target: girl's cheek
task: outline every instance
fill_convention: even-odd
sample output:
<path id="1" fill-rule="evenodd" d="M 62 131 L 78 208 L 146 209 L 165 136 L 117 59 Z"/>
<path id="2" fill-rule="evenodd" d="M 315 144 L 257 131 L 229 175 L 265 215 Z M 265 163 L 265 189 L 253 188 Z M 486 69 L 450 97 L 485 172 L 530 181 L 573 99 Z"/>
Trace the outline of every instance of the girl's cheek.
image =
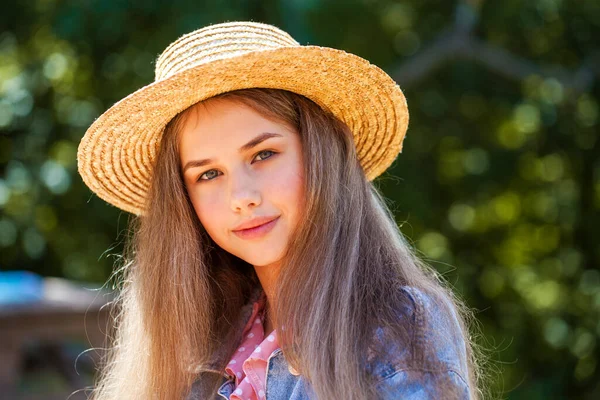
<path id="1" fill-rule="evenodd" d="M 197 202 L 199 211 L 205 215 L 209 215 L 222 212 L 221 208 L 223 208 L 224 204 L 223 200 L 219 200 L 219 196 L 214 194 L 207 193 L 203 193 L 202 196 L 198 196 Z"/>
<path id="2" fill-rule="evenodd" d="M 200 195 L 199 191 L 197 190 L 192 192 L 188 192 L 193 206 L 198 216 L 201 220 L 201 222 L 205 223 L 205 216 L 209 215 L 210 205 L 213 201 L 210 196 L 208 196 L 205 194 Z"/>

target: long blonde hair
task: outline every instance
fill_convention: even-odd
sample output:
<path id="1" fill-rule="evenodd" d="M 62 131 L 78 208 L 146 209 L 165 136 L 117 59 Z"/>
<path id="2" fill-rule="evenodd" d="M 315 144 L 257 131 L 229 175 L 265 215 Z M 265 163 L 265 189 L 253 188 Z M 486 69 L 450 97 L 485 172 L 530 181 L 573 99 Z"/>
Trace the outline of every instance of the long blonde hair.
<path id="1" fill-rule="evenodd" d="M 403 237 L 383 197 L 375 186 L 367 180 L 358 161 L 351 131 L 340 120 L 303 96 L 282 90 L 254 88 L 225 93 L 218 96 L 243 103 L 268 118 L 294 126 L 301 138 L 305 178 L 305 208 L 284 256 L 275 295 L 276 301 L 271 306 L 272 318 L 286 360 L 308 380 L 319 399 L 375 399 L 375 385 L 366 366 L 374 356 L 383 355 L 384 349 L 372 345 L 375 330 L 383 326 L 388 340 L 406 340 L 409 334 L 408 327 L 398 323 L 398 313 L 408 303 L 398 287 L 406 285 L 422 289 L 443 304 L 450 304 L 457 314 L 467 350 L 468 381 L 475 400 L 483 394 L 482 354 L 470 335 L 472 311 L 456 296 L 435 270 L 419 260 Z M 222 379 L 221 373 L 240 342 L 242 333 L 238 321 L 241 308 L 260 284 L 251 265 L 221 249 L 203 229 L 189 201 L 179 166 L 178 136 L 189 109 L 177 115 L 166 127 L 156 159 L 145 215 L 131 220 L 132 233 L 119 274 L 120 290 L 116 305 L 114 337 L 94 392 L 94 399 L 179 399 L 185 397 L 194 381 L 200 382 L 201 398 L 212 398 Z"/>

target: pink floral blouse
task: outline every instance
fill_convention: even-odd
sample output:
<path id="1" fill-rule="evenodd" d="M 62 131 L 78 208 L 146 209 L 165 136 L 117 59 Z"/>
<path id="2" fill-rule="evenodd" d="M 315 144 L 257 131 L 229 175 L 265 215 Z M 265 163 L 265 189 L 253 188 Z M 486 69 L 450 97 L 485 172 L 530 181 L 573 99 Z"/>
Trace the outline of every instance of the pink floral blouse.
<path id="1" fill-rule="evenodd" d="M 275 330 L 265 337 L 263 325 L 264 319 L 264 307 L 266 300 L 264 291 L 260 298 L 253 305 L 252 315 L 245 326 L 242 341 L 225 370 L 229 374 L 235 378 L 235 389 L 231 395 L 229 400 L 259 400 L 265 398 L 266 387 L 265 383 L 267 363 L 269 356 L 280 347 L 279 346 Z"/>

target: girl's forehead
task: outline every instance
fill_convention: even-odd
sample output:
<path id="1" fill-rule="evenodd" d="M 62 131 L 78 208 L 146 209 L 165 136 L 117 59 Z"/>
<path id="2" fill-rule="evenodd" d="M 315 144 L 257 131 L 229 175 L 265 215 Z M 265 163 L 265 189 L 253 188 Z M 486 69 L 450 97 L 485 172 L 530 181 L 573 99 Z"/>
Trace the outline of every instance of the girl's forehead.
<path id="1" fill-rule="evenodd" d="M 182 122 L 180 135 L 193 137 L 195 141 L 207 141 L 216 142 L 238 139 L 242 140 L 248 136 L 254 136 L 258 133 L 273 131 L 277 132 L 284 136 L 294 133 L 294 129 L 290 127 L 288 123 L 266 116 L 250 106 L 239 101 L 225 98 L 213 98 L 196 104 L 186 111 Z"/>
<path id="2" fill-rule="evenodd" d="M 193 129 L 199 125 L 206 127 L 210 127 L 211 125 L 216 123 L 217 127 L 231 124 L 242 118 L 248 120 L 263 119 L 262 115 L 249 106 L 239 101 L 225 98 L 212 98 L 195 104 L 187 110 L 184 115 L 184 126 L 188 129 Z"/>
<path id="3" fill-rule="evenodd" d="M 179 134 L 181 163 L 185 165 L 191 160 L 202 160 L 203 165 L 210 164 L 222 158 L 242 156 L 247 152 L 257 148 L 262 142 L 275 144 L 294 140 L 295 130 L 284 123 L 267 118 L 251 107 L 238 101 L 228 101 L 224 99 L 218 99 L 209 103 L 194 105 L 195 109 L 190 111 L 182 125 Z"/>

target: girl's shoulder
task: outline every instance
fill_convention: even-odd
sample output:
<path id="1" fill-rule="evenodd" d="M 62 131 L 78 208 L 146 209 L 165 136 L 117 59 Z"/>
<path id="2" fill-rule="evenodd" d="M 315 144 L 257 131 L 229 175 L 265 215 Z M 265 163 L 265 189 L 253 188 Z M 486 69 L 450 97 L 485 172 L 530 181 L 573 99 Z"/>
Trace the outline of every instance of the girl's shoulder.
<path id="1" fill-rule="evenodd" d="M 457 311 L 453 303 L 443 296 L 411 286 L 400 287 L 406 301 L 398 312 L 398 324 L 403 324 L 405 335 L 400 340 L 394 329 L 382 327 L 377 329 L 369 363 L 369 370 L 382 385 L 397 384 L 405 388 L 410 387 L 406 381 L 412 379 L 413 386 L 423 388 L 439 379 L 445 381 L 449 380 L 466 387 L 466 379 L 468 375 L 466 341 L 459 322 Z"/>

